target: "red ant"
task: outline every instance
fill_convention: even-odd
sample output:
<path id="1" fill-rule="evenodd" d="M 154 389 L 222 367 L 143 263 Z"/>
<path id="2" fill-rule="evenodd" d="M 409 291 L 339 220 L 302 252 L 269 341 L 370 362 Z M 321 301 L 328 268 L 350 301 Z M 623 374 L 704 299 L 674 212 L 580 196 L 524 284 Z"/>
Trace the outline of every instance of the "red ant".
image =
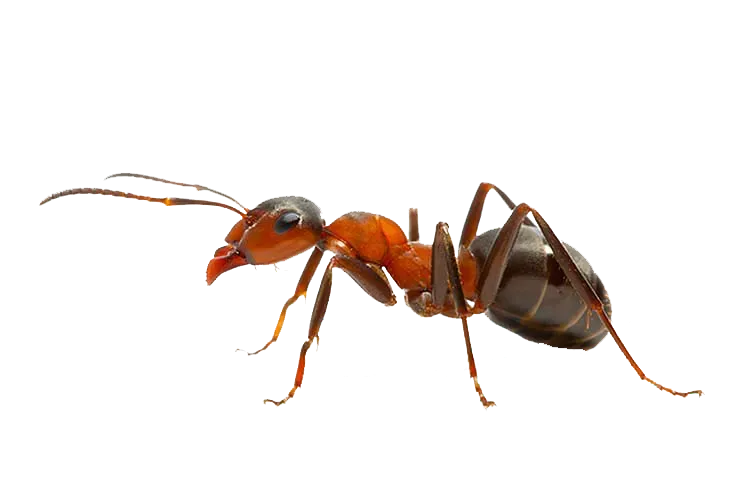
<path id="1" fill-rule="evenodd" d="M 181 198 L 155 198 L 104 189 L 81 188 L 64 191 L 46 198 L 41 204 L 63 196 L 79 194 L 100 194 L 174 205 L 201 205 L 218 206 L 234 211 L 242 217 L 229 232 L 225 245 L 217 250 L 207 269 L 207 283 L 211 284 L 225 271 L 248 264 L 260 265 L 280 262 L 313 248 L 294 293 L 283 306 L 272 338 L 256 354 L 268 348 L 279 337 L 288 307 L 305 294 L 325 251 L 334 253 L 326 267 L 313 309 L 308 338 L 302 347 L 294 385 L 286 397 L 278 401 L 266 399 L 277 406 L 288 401 L 302 384 L 306 354 L 313 341 L 317 339 L 331 293 L 333 268 L 340 268 L 374 299 L 386 305 L 393 305 L 397 302 L 383 268 L 405 292 L 408 305 L 419 315 L 427 317 L 440 314 L 461 320 L 468 358 L 470 377 L 484 407 L 495 405 L 484 396 L 479 383 L 466 318 L 485 311 L 492 321 L 526 339 L 560 348 L 590 349 L 596 346 L 609 332 L 640 378 L 671 394 L 685 397 L 689 394 L 702 395 L 702 391 L 678 392 L 657 383 L 647 377 L 628 352 L 611 323 L 611 304 L 602 282 L 582 255 L 559 239 L 539 213 L 526 204 L 515 205 L 500 189 L 489 183 L 480 184 L 469 210 L 456 254 L 446 223 L 438 223 L 432 245 L 419 243 L 417 209 L 409 210 L 409 239 L 395 222 L 383 216 L 362 212 L 350 212 L 326 226 L 315 203 L 300 197 L 271 198 L 249 211 L 232 197 L 200 185 L 179 183 L 144 175 L 125 173 L 107 177 L 136 177 L 213 192 L 236 203 L 244 212 L 223 203 Z M 494 190 L 513 212 L 503 227 L 476 235 L 486 196 Z M 537 227 L 527 217 L 533 215 Z"/>

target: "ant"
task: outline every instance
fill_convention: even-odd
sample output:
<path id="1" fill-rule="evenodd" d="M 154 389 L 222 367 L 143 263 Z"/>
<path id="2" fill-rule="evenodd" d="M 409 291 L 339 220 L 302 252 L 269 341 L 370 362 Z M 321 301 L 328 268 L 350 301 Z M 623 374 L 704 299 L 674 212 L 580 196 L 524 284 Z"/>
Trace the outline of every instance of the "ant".
<path id="1" fill-rule="evenodd" d="M 161 203 L 168 206 L 185 205 L 219 206 L 233 211 L 241 216 L 209 263 L 207 269 L 207 282 L 210 286 L 222 273 L 240 266 L 274 264 L 313 248 L 294 293 L 283 306 L 272 338 L 260 349 L 247 355 L 261 353 L 279 338 L 288 307 L 305 294 L 326 250 L 334 254 L 327 264 L 312 312 L 308 337 L 302 347 L 293 388 L 282 400 L 263 400 L 279 406 L 291 399 L 302 384 L 306 354 L 313 341 L 319 341 L 319 332 L 331 293 L 333 268 L 342 269 L 372 298 L 389 307 L 397 302 L 384 269 L 405 293 L 406 302 L 417 315 L 427 317 L 440 314 L 461 320 L 469 364 L 469 372 L 484 408 L 495 405 L 484 396 L 479 383 L 469 335 L 467 318 L 483 312 L 494 322 L 528 340 L 560 348 L 589 350 L 594 347 L 609 333 L 640 378 L 671 394 L 684 397 L 690 394 L 702 395 L 702 391 L 678 392 L 657 383 L 646 376 L 629 353 L 611 323 L 611 303 L 602 282 L 585 258 L 572 247 L 561 242 L 541 215 L 526 203 L 515 205 L 505 193 L 493 184 L 481 183 L 470 206 L 456 252 L 446 223 L 437 223 L 432 245 L 419 243 L 418 209 L 410 209 L 408 238 L 396 222 L 383 216 L 362 212 L 351 212 L 326 225 L 315 203 L 301 197 L 284 197 L 269 199 L 250 211 L 232 197 L 200 185 L 181 183 L 139 174 L 121 173 L 107 177 L 133 177 L 209 191 L 232 201 L 244 210 L 213 201 L 178 198 L 155 198 L 98 188 L 81 188 L 62 191 L 43 200 L 40 205 L 64 196 L 80 194 L 99 194 Z M 494 190 L 512 211 L 505 225 L 476 236 L 486 197 Z"/>

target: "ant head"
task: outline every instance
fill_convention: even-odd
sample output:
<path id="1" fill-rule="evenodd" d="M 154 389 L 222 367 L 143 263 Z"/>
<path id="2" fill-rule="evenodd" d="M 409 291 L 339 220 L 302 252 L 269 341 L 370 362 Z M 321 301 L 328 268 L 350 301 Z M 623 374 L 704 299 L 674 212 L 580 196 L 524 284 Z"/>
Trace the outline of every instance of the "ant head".
<path id="1" fill-rule="evenodd" d="M 207 269 L 207 281 L 209 285 L 221 274 L 233 268 L 248 264 L 260 265 L 276 263 L 290 258 L 311 248 L 320 240 L 324 222 L 321 217 L 319 208 L 309 200 L 299 197 L 283 197 L 267 200 L 248 212 L 230 231 L 225 240 L 229 244 L 217 250 Z"/>

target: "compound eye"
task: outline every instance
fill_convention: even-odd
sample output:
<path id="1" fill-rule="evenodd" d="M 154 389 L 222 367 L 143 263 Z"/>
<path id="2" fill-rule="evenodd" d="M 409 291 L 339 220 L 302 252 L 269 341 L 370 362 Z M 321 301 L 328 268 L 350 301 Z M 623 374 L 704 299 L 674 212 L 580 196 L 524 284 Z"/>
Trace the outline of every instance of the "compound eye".
<path id="1" fill-rule="evenodd" d="M 286 232 L 294 227 L 299 223 L 300 219 L 300 214 L 293 212 L 286 212 L 279 216 L 274 225 L 274 231 L 278 234 L 282 234 Z"/>

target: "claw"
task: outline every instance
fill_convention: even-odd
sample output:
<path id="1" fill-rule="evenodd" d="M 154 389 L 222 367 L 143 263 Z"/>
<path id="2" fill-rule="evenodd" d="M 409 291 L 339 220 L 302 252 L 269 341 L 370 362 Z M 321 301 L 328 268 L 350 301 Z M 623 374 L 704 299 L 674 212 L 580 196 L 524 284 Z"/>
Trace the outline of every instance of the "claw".
<path id="1" fill-rule="evenodd" d="M 284 399 L 278 402 L 273 400 L 267 399 L 264 400 L 264 404 L 267 403 L 272 403 L 277 406 L 277 407 L 286 402 L 286 399 Z"/>
<path id="2" fill-rule="evenodd" d="M 315 335 L 316 345 L 316 353 L 319 347 L 319 335 Z"/>

